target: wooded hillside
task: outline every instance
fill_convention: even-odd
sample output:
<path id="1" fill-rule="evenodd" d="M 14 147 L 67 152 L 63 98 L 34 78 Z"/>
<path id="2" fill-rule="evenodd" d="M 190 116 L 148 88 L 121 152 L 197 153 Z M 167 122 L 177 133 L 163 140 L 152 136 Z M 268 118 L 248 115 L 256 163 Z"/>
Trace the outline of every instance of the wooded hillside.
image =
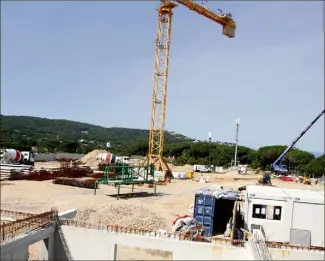
<path id="1" fill-rule="evenodd" d="M 0 147 L 13 148 L 21 150 L 29 150 L 32 145 L 37 145 L 39 152 L 53 152 L 86 153 L 96 148 L 106 148 L 106 142 L 111 142 L 111 146 L 110 151 L 117 154 L 124 155 L 141 155 L 145 156 L 148 150 L 148 130 L 121 128 L 107 128 L 90 124 L 64 120 L 56 120 L 25 116 L 5 116 L 1 115 L 1 134 Z M 219 144 L 221 143 L 194 142 L 194 140 L 183 135 L 171 132 L 166 132 L 165 137 L 164 156 L 175 157 L 175 164 L 200 164 L 220 166 L 229 166 L 234 157 L 235 147 L 232 143 Z M 238 146 L 238 159 L 241 164 L 248 164 L 253 168 L 270 169 L 270 166 L 287 147 L 279 144 L 271 146 L 265 146 L 255 150 L 242 146 Z M 294 148 L 285 157 L 283 161 L 290 169 L 303 174 L 309 174 L 320 175 L 325 174 L 325 164 L 324 155 L 317 158 L 311 153 Z"/>

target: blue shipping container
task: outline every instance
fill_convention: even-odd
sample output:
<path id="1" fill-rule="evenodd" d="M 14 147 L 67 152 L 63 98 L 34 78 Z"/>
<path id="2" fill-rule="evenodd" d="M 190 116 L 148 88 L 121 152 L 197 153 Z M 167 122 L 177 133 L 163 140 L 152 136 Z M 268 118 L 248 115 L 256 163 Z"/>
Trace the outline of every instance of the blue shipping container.
<path id="1" fill-rule="evenodd" d="M 203 225 L 204 229 L 204 236 L 210 237 L 213 233 L 214 227 L 214 223 L 215 207 L 216 199 L 214 196 L 208 195 L 197 194 L 195 195 L 194 212 L 194 218 Z"/>

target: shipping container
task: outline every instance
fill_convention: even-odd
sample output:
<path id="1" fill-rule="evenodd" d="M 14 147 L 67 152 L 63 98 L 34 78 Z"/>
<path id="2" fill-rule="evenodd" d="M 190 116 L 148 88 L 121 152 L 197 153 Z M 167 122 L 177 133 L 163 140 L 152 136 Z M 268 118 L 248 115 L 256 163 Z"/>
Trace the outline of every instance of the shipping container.
<path id="1" fill-rule="evenodd" d="M 204 230 L 204 236 L 212 236 L 213 232 L 214 225 L 214 221 L 215 205 L 216 198 L 212 196 L 208 195 L 202 195 L 197 194 L 195 195 L 194 212 L 194 217 L 199 223 L 203 224 Z"/>
<path id="2" fill-rule="evenodd" d="M 195 194 L 194 211 L 194 217 L 197 221 L 203 225 L 204 229 L 204 236 L 210 237 L 218 234 L 222 234 L 225 232 L 227 223 L 233 214 L 233 210 L 235 202 L 234 198 L 221 198 L 217 199 L 215 196 L 211 195 Z"/>

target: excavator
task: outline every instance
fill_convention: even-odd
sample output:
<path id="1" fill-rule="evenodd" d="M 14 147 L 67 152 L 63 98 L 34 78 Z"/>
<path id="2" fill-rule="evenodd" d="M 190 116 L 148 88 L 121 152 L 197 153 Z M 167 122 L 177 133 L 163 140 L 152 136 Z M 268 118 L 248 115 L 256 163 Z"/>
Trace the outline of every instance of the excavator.
<path id="1" fill-rule="evenodd" d="M 258 179 L 258 184 L 261 185 L 272 186 L 271 179 L 271 172 L 269 171 L 265 171 L 263 175 Z"/>
<path id="2" fill-rule="evenodd" d="M 321 117 L 325 112 L 324 108 L 317 116 L 300 134 L 275 161 L 275 162 L 271 164 L 271 167 L 273 171 L 277 174 L 286 175 L 289 173 L 288 169 L 286 165 L 282 164 L 282 161 L 285 156 L 295 145 L 306 133 Z M 262 177 L 258 180 L 258 183 L 262 185 L 272 185 L 271 180 L 271 172 L 267 171 L 266 170 Z M 303 184 L 310 184 L 310 180 L 308 177 L 304 177 L 302 181 Z"/>

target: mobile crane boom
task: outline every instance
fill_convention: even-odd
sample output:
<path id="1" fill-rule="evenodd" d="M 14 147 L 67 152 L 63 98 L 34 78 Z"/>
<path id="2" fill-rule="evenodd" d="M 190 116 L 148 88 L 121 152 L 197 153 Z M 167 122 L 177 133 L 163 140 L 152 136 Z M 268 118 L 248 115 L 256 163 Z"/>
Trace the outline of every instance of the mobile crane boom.
<path id="1" fill-rule="evenodd" d="M 196 3 L 189 0 L 178 0 L 174 1 L 166 0 L 161 0 L 158 9 L 158 16 L 156 40 L 156 44 L 154 68 L 153 87 L 151 106 L 151 113 L 149 139 L 148 153 L 147 158 L 150 164 L 155 164 L 156 170 L 161 171 L 166 171 L 166 174 L 170 174 L 170 170 L 163 158 L 164 132 L 166 107 L 167 85 L 170 44 L 171 26 L 173 12 L 171 11 L 180 4 L 222 26 L 222 34 L 230 38 L 235 38 L 235 33 L 236 25 L 230 14 L 216 14 L 199 5 Z"/>
<path id="2" fill-rule="evenodd" d="M 275 172 L 280 173 L 287 173 L 288 171 L 286 165 L 281 165 L 281 163 L 284 157 L 295 145 L 305 134 L 319 119 L 325 112 L 325 108 L 321 113 L 319 113 L 315 119 L 305 128 L 303 132 L 301 132 L 299 136 L 292 142 L 290 146 L 288 146 L 286 150 L 277 158 L 273 164 L 271 164 L 271 167 Z"/>

